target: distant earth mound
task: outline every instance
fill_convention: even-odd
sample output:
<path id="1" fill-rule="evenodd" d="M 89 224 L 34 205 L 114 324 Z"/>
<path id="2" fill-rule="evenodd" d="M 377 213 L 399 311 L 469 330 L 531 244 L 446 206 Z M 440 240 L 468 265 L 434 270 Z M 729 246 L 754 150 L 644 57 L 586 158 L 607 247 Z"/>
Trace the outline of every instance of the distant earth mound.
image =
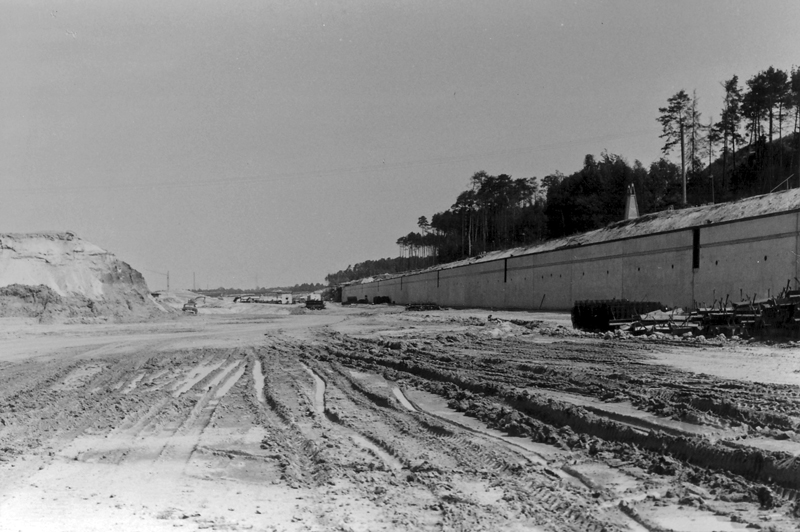
<path id="1" fill-rule="evenodd" d="M 0 234 L 0 317 L 34 317 L 44 322 L 53 321 L 93 322 L 98 321 L 138 321 L 165 314 L 165 309 L 153 300 L 142 275 L 107 251 L 78 237 L 74 233 L 67 231 L 18 234 Z"/>

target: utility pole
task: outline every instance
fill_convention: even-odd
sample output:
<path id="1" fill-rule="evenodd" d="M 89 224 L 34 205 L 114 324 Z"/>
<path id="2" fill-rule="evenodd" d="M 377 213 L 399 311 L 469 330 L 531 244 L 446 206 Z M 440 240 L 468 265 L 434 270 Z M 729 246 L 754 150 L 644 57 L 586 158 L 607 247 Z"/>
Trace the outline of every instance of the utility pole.
<path id="1" fill-rule="evenodd" d="M 166 277 L 167 292 L 169 292 L 170 288 L 170 283 L 169 278 L 170 280 L 170 274 L 169 270 L 165 273 L 157 271 L 151 270 L 146 270 L 146 271 L 164 276 Z"/>
<path id="2" fill-rule="evenodd" d="M 193 272 L 193 291 L 195 291 L 196 287 L 196 281 L 195 272 Z"/>

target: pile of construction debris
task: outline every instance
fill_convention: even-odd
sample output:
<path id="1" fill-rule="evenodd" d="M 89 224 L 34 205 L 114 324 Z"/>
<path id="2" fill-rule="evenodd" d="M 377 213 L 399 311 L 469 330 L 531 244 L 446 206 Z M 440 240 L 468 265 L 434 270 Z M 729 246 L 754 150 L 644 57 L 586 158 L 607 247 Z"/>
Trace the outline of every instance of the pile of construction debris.
<path id="1" fill-rule="evenodd" d="M 441 310 L 441 308 L 438 304 L 434 303 L 412 303 L 405 306 L 405 311 L 428 311 Z"/>
<path id="2" fill-rule="evenodd" d="M 612 330 L 639 320 L 642 315 L 662 309 L 661 303 L 655 302 L 641 302 L 640 301 L 616 300 L 594 300 L 576 301 L 572 311 L 572 323 L 575 328 L 584 330 L 599 331 L 605 331 Z"/>
<path id="3" fill-rule="evenodd" d="M 577 301 L 572 310 L 572 320 L 574 328 L 596 331 L 620 331 L 634 335 L 666 335 L 686 337 L 707 337 L 748 338 L 756 336 L 800 337 L 800 289 L 790 289 L 788 284 L 778 295 L 763 299 L 749 298 L 741 302 L 717 301 L 709 307 L 698 306 L 690 310 L 680 309 L 662 309 L 660 304 L 649 302 L 633 302 L 616 300 L 596 301 Z M 651 308 L 640 313 L 644 308 Z"/>

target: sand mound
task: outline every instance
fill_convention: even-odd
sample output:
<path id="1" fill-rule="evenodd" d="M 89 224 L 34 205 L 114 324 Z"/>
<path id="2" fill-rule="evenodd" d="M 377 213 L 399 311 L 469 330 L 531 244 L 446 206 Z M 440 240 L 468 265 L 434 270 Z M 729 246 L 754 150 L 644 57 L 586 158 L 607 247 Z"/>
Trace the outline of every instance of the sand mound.
<path id="1" fill-rule="evenodd" d="M 155 293 L 155 300 L 163 306 L 171 308 L 175 310 L 181 311 L 184 304 L 197 298 L 201 298 L 202 303 L 202 295 L 186 290 L 176 290 L 166 291 L 162 290 Z"/>
<path id="2" fill-rule="evenodd" d="M 0 316 L 19 316 L 36 317 L 43 321 L 62 320 L 90 321 L 95 320 L 134 321 L 163 314 L 164 308 L 154 303 L 142 275 L 107 251 L 81 239 L 71 232 L 54 233 L 0 234 Z"/>

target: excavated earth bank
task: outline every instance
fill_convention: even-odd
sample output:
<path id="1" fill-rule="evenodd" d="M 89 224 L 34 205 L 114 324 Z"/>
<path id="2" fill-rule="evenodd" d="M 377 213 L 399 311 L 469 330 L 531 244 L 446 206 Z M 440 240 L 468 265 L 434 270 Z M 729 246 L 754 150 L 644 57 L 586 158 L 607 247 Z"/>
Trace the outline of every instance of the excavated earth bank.
<path id="1" fill-rule="evenodd" d="M 167 310 L 155 303 L 141 274 L 105 250 L 81 239 L 71 232 L 45 232 L 24 234 L 0 234 L 0 317 L 22 317 L 35 318 L 42 322 L 63 321 L 72 322 L 135 321 L 162 315 Z"/>
<path id="2" fill-rule="evenodd" d="M 111 326 L 41 325 L 0 341 L 0 530 L 418 530 L 683 531 L 796 530 L 800 524 L 800 382 L 752 382 L 762 364 L 778 364 L 800 378 L 800 348 L 728 344 L 724 346 L 676 345 L 642 339 L 608 340 L 562 327 L 564 315 L 513 313 L 489 321 L 485 312 L 449 311 L 413 313 L 390 307 L 330 305 L 320 312 L 255 315 L 231 303 L 230 314 L 202 314 L 169 322 Z M 701 353 L 708 360 L 702 373 L 680 369 L 681 361 Z M 734 359 L 741 366 L 739 379 L 717 370 Z"/>

